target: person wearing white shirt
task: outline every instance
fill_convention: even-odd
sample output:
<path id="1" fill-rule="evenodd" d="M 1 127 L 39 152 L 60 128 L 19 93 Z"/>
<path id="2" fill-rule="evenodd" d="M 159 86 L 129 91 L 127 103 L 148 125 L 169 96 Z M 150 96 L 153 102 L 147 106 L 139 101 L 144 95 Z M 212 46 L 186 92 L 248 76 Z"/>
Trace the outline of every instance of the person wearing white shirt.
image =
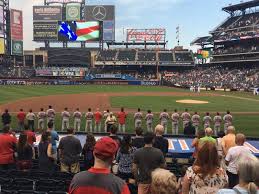
<path id="1" fill-rule="evenodd" d="M 80 131 L 81 126 L 81 122 L 82 114 L 79 110 L 79 109 L 78 107 L 74 113 L 73 112 L 74 124 L 74 128 L 76 131 Z"/>
<path id="2" fill-rule="evenodd" d="M 36 117 L 34 113 L 33 114 L 32 109 L 30 109 L 28 114 L 26 116 L 27 121 L 28 119 L 28 123 L 29 129 L 32 129 L 30 130 L 34 131 L 34 125 L 35 117 Z"/>
<path id="3" fill-rule="evenodd" d="M 177 109 L 175 109 L 175 110 L 171 117 L 172 121 L 172 134 L 174 135 L 178 135 L 179 131 L 179 122 L 180 116 L 178 112 L 177 113 Z"/>
<path id="4" fill-rule="evenodd" d="M 38 129 L 43 130 L 45 127 L 46 111 L 45 113 L 43 108 L 41 108 L 40 111 L 37 116 L 38 118 Z"/>
<path id="5" fill-rule="evenodd" d="M 63 131 L 69 128 L 69 123 L 70 113 L 68 112 L 68 108 L 65 108 L 63 112 L 61 113 L 62 119 L 62 131 Z"/>

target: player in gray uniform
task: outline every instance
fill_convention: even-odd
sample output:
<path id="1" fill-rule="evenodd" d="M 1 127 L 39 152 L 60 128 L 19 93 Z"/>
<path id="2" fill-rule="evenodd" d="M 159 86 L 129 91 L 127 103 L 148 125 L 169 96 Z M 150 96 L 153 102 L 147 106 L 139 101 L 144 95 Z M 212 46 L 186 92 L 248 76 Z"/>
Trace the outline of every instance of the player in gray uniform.
<path id="1" fill-rule="evenodd" d="M 188 125 L 191 120 L 191 116 L 188 112 L 188 109 L 185 109 L 185 112 L 182 113 L 181 117 L 183 121 L 183 129 L 188 126 Z"/>
<path id="2" fill-rule="evenodd" d="M 43 130 L 45 127 L 46 111 L 45 113 L 43 108 L 41 108 L 39 113 L 37 114 L 38 120 L 38 129 Z"/>
<path id="3" fill-rule="evenodd" d="M 94 115 L 92 111 L 91 113 L 91 108 L 89 108 L 88 111 L 85 116 L 86 118 L 86 122 L 85 131 L 87 132 L 89 128 L 90 132 L 93 132 L 93 123 Z"/>
<path id="4" fill-rule="evenodd" d="M 51 121 L 53 124 L 53 129 L 55 129 L 55 113 L 56 115 L 54 108 L 53 110 L 52 106 L 49 106 L 49 108 L 46 112 L 47 118 L 47 124 Z"/>
<path id="5" fill-rule="evenodd" d="M 167 134 L 167 129 L 168 121 L 170 117 L 169 114 L 168 114 L 166 109 L 163 109 L 165 110 L 161 113 L 159 118 L 160 120 L 161 125 L 163 126 L 166 134 Z"/>
<path id="6" fill-rule="evenodd" d="M 192 120 L 191 118 L 194 127 L 195 127 L 196 134 L 197 136 L 200 124 L 200 117 L 196 111 L 192 117 Z"/>
<path id="7" fill-rule="evenodd" d="M 81 126 L 81 122 L 82 114 L 79 109 L 78 107 L 74 113 L 73 112 L 74 124 L 74 128 L 76 131 L 80 131 Z"/>
<path id="8" fill-rule="evenodd" d="M 203 119 L 204 125 L 204 129 L 209 128 L 210 128 L 210 126 L 212 119 L 210 115 L 211 114 L 207 112 L 206 115 L 206 117 L 205 115 Z"/>
<path id="9" fill-rule="evenodd" d="M 174 135 L 178 135 L 179 131 L 179 122 L 180 116 L 178 112 L 177 113 L 177 109 L 175 109 L 175 110 L 171 117 L 172 119 L 172 134 Z"/>
<path id="10" fill-rule="evenodd" d="M 224 130 L 226 135 L 227 131 L 227 128 L 230 126 L 232 126 L 233 118 L 231 114 L 230 115 L 230 111 L 227 111 L 227 114 L 223 117 L 224 123 Z"/>
<path id="11" fill-rule="evenodd" d="M 148 110 L 148 112 L 145 118 L 147 127 L 147 131 L 152 132 L 153 130 L 152 124 L 153 124 L 154 115 L 152 114 L 151 110 Z"/>
<path id="12" fill-rule="evenodd" d="M 67 130 L 69 127 L 69 123 L 70 113 L 68 112 L 68 108 L 65 108 L 63 112 L 61 113 L 62 121 L 62 131 Z"/>
<path id="13" fill-rule="evenodd" d="M 135 127 L 136 128 L 141 127 L 142 123 L 143 115 L 139 107 L 138 110 L 134 115 Z"/>
<path id="14" fill-rule="evenodd" d="M 107 118 L 110 114 L 110 112 L 108 108 L 105 112 L 104 110 L 103 116 L 105 129 L 105 132 L 107 132 L 107 127 L 106 120 Z"/>
<path id="15" fill-rule="evenodd" d="M 215 136 L 217 136 L 219 131 L 221 130 L 222 117 L 220 115 L 218 111 L 217 113 L 213 120 L 214 120 L 214 132 Z"/>

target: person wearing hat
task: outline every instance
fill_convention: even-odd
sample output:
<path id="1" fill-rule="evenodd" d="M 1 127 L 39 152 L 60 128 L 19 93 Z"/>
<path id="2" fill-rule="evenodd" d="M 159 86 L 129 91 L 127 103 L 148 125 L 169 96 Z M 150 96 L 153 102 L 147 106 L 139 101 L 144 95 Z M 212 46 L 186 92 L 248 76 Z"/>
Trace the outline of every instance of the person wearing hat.
<path id="1" fill-rule="evenodd" d="M 112 138 L 108 137 L 103 137 L 96 142 L 93 153 L 95 160 L 94 166 L 87 171 L 82 172 L 75 175 L 70 185 L 69 194 L 91 194 L 95 193 L 110 194 L 110 193 L 115 194 L 130 194 L 127 184 L 121 179 L 117 177 L 110 172 L 112 162 L 115 158 L 115 155 L 118 149 L 118 144 Z"/>

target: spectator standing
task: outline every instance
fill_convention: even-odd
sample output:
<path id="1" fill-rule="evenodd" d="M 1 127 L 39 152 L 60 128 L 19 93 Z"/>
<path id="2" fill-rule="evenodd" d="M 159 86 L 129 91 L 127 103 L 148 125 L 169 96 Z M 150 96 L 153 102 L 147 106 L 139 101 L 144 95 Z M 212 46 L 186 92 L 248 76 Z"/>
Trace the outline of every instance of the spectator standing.
<path id="1" fill-rule="evenodd" d="M 200 123 L 200 114 L 199 116 L 197 112 L 196 111 L 192 117 L 191 121 L 192 121 L 194 128 L 195 126 L 195 132 L 196 130 L 195 134 L 197 134 L 199 129 Z"/>
<path id="2" fill-rule="evenodd" d="M 192 124 L 192 122 L 188 122 L 188 123 L 184 129 L 184 135 L 193 136 L 194 136 L 196 132 L 195 128 Z"/>
<path id="3" fill-rule="evenodd" d="M 45 127 L 45 121 L 47 114 L 46 116 L 46 111 L 45 113 L 43 108 L 41 108 L 40 111 L 37 116 L 38 118 L 38 129 L 43 130 Z"/>
<path id="4" fill-rule="evenodd" d="M 222 143 L 222 139 L 225 135 L 224 131 L 219 131 L 218 136 L 218 138 L 216 140 L 216 144 L 218 155 L 219 155 L 220 165 L 223 169 L 226 169 L 225 160 L 225 156 L 223 150 Z"/>
<path id="5" fill-rule="evenodd" d="M 119 128 L 115 125 L 112 125 L 110 128 L 110 133 L 109 137 L 116 141 L 119 146 L 120 146 L 121 142 L 121 138 L 117 135 L 118 129 Z"/>
<path id="6" fill-rule="evenodd" d="M 176 108 L 175 110 L 171 117 L 172 119 L 172 134 L 174 135 L 178 135 L 179 133 L 179 122 L 180 116 Z"/>
<path id="7" fill-rule="evenodd" d="M 79 161 L 80 155 L 82 151 L 82 147 L 80 142 L 74 135 L 74 129 L 70 128 L 71 129 L 67 129 L 67 131 L 68 135 L 60 140 L 59 147 L 58 146 L 60 156 L 61 166 L 61 172 L 78 173 L 80 170 L 80 166 Z"/>
<path id="8" fill-rule="evenodd" d="M 100 134 L 101 130 L 101 126 L 102 114 L 99 109 L 98 107 L 95 113 L 94 112 L 95 126 L 94 131 L 97 132 L 99 132 Z"/>
<path id="9" fill-rule="evenodd" d="M 79 109 L 78 107 L 74 113 L 73 112 L 74 124 L 74 128 L 76 131 L 80 131 L 81 127 L 81 124 L 82 114 Z"/>
<path id="10" fill-rule="evenodd" d="M 114 116 L 112 112 L 110 112 L 110 114 L 107 118 L 105 122 L 107 127 L 107 132 L 110 132 L 113 125 L 114 126 L 116 124 L 117 120 L 115 116 Z"/>
<path id="11" fill-rule="evenodd" d="M 150 109 L 149 111 L 148 109 L 147 113 L 146 117 L 145 117 L 147 129 L 147 131 L 152 132 L 153 130 L 153 125 L 152 127 L 153 123 L 154 115 L 153 114 Z"/>
<path id="12" fill-rule="evenodd" d="M 221 129 L 222 117 L 221 117 L 219 112 L 217 112 L 216 115 L 213 120 L 214 122 L 214 133 L 216 137 Z"/>
<path id="13" fill-rule="evenodd" d="M 20 131 L 24 130 L 24 127 L 26 115 L 24 111 L 22 110 L 24 109 L 20 109 L 20 110 L 17 115 L 18 125 L 18 130 Z"/>
<path id="14" fill-rule="evenodd" d="M 93 134 L 88 134 L 86 138 L 86 142 L 85 142 L 82 152 L 83 157 L 84 155 L 84 165 L 86 170 L 91 169 L 89 168 L 93 167 L 94 163 L 94 157 L 93 150 L 94 152 L 94 147 L 96 143 L 95 136 L 94 138 Z"/>
<path id="15" fill-rule="evenodd" d="M 151 184 L 151 194 L 177 194 L 177 180 L 175 175 L 168 170 L 162 169 L 163 168 L 159 168 L 155 170 L 154 170 L 151 175 L 152 179 Z"/>
<path id="16" fill-rule="evenodd" d="M 46 131 L 47 132 L 43 132 L 40 143 L 39 144 L 39 148 L 38 146 L 39 152 L 39 167 L 40 171 L 42 171 L 52 173 L 54 170 L 55 172 L 55 158 L 52 153 L 51 135 L 51 133 Z"/>
<path id="17" fill-rule="evenodd" d="M 99 140 L 95 143 L 94 151 L 95 163 L 93 167 L 87 171 L 81 172 L 75 175 L 71 183 L 69 191 L 70 194 L 81 194 L 79 193 L 90 194 L 98 193 L 107 194 L 130 194 L 127 184 L 121 179 L 117 177 L 110 172 L 112 162 L 118 149 L 118 145 L 114 140 L 109 137 L 104 137 Z"/>
<path id="18" fill-rule="evenodd" d="M 221 143 L 222 143 L 223 152 L 226 157 L 227 154 L 229 149 L 232 147 L 236 146 L 236 142 L 235 127 L 233 126 L 229 126 L 227 130 L 227 135 L 225 135 L 222 139 Z"/>
<path id="19" fill-rule="evenodd" d="M 8 125 L 10 125 L 11 121 L 11 115 L 9 113 L 8 109 L 5 109 L 5 111 L 2 115 L 2 120 L 3 126 Z"/>
<path id="20" fill-rule="evenodd" d="M 140 108 L 139 107 L 137 111 L 134 115 L 135 128 L 141 128 L 142 125 L 143 113 L 142 113 Z"/>
<path id="21" fill-rule="evenodd" d="M 35 114 L 32 112 L 32 108 L 31 110 L 30 108 L 29 113 L 27 113 L 26 118 L 28 122 L 28 126 L 33 132 L 34 130 L 35 118 L 36 118 Z"/>
<path id="22" fill-rule="evenodd" d="M 92 134 L 93 130 L 93 123 L 94 115 L 91 109 L 92 108 L 88 108 L 88 111 L 85 116 L 86 117 L 86 121 L 85 132 L 88 132 L 88 129 Z"/>
<path id="23" fill-rule="evenodd" d="M 199 143 L 204 144 L 206 142 L 211 142 L 215 144 L 216 146 L 216 138 L 215 140 L 212 136 L 213 134 L 213 130 L 210 128 L 206 128 L 205 131 L 205 137 L 201 138 L 200 139 Z"/>
<path id="24" fill-rule="evenodd" d="M 133 138 L 132 142 L 132 146 L 137 148 L 138 149 L 144 147 L 145 143 L 144 142 L 143 132 L 142 128 L 136 128 L 135 132 L 136 134 L 135 138 Z"/>
<path id="25" fill-rule="evenodd" d="M 240 160 L 248 157 L 251 156 L 252 153 L 251 152 L 248 148 L 244 146 L 245 140 L 245 136 L 242 134 L 237 134 L 236 137 L 236 146 L 230 148 L 227 153 L 226 158 L 225 157 L 227 168 L 227 172 L 229 179 L 229 188 L 232 188 L 237 185 L 239 180 L 238 173 L 238 165 Z"/>
<path id="26" fill-rule="evenodd" d="M 68 112 L 68 108 L 64 108 L 64 110 L 61 114 L 62 120 L 62 129 L 61 130 L 63 131 L 68 129 L 69 127 L 69 123 L 70 113 Z"/>
<path id="27" fill-rule="evenodd" d="M 59 141 L 59 136 L 57 132 L 55 131 L 53 127 L 54 127 L 52 122 L 49 122 L 48 125 L 48 127 L 47 131 L 50 132 L 51 137 L 51 141 L 52 147 L 51 145 L 52 151 L 51 153 L 52 155 L 57 161 L 57 141 Z"/>
<path id="28" fill-rule="evenodd" d="M 210 127 L 212 120 L 212 119 L 209 112 L 207 112 L 203 119 L 204 125 L 204 129 L 209 128 L 210 128 Z"/>
<path id="29" fill-rule="evenodd" d="M 128 180 L 133 178 L 132 169 L 133 160 L 133 156 L 136 150 L 136 148 L 132 146 L 131 136 L 129 135 L 125 135 L 122 140 L 121 143 L 120 147 L 117 154 L 116 160 L 118 164 L 118 176 L 124 180 L 128 183 L 130 181 Z"/>
<path id="30" fill-rule="evenodd" d="M 195 148 L 193 155 L 193 159 L 194 158 L 196 159 L 197 158 L 197 154 L 198 152 L 200 139 L 204 137 L 205 135 L 205 131 L 203 130 L 199 130 L 197 134 L 197 136 L 192 142 L 192 143 L 191 147 L 194 148 Z"/>
<path id="31" fill-rule="evenodd" d="M 167 139 L 163 137 L 164 133 L 164 127 L 161 125 L 157 125 L 155 129 L 155 134 L 156 136 L 154 140 L 153 147 L 161 150 L 165 157 L 168 152 L 168 148 L 169 144 Z"/>
<path id="32" fill-rule="evenodd" d="M 35 151 L 34 144 L 36 141 L 36 137 L 35 133 L 31 130 L 27 124 L 25 124 L 24 126 L 24 130 L 25 129 L 23 133 L 27 135 L 27 143 L 32 147 L 33 153 L 33 158 L 35 158 Z"/>
<path id="33" fill-rule="evenodd" d="M 182 113 L 181 117 L 183 121 L 183 130 L 187 125 L 188 127 L 188 125 L 191 120 L 191 116 L 188 112 L 188 109 L 185 109 L 185 112 Z"/>
<path id="34" fill-rule="evenodd" d="M 47 111 L 46 110 L 47 120 L 47 124 L 50 122 L 54 123 L 53 124 L 53 128 L 55 128 L 55 117 L 56 113 L 54 109 L 53 109 L 51 105 L 50 105 Z"/>
<path id="35" fill-rule="evenodd" d="M 0 134 L 0 170 L 9 170 L 14 168 L 15 167 L 14 152 L 15 154 L 17 140 L 15 136 L 10 134 L 10 127 L 7 125 L 3 127 L 2 134 Z"/>
<path id="36" fill-rule="evenodd" d="M 119 132 L 121 132 L 125 133 L 126 131 L 126 121 L 127 115 L 124 110 L 124 108 L 121 108 L 121 110 L 118 114 L 118 120 L 119 128 Z"/>
<path id="37" fill-rule="evenodd" d="M 232 126 L 233 121 L 233 117 L 230 112 L 231 111 L 227 111 L 227 113 L 223 118 L 224 122 L 224 126 L 225 134 L 227 132 L 227 128 L 230 126 Z"/>
<path id="38" fill-rule="evenodd" d="M 219 161 L 216 146 L 214 143 L 210 142 L 205 142 L 201 147 L 197 155 L 197 158 L 194 163 L 192 167 L 189 167 L 184 178 L 183 183 L 183 194 L 211 194 L 215 193 L 220 189 L 225 188 L 228 182 L 227 175 L 225 171 L 221 168 L 219 168 Z"/>
<path id="39" fill-rule="evenodd" d="M 152 132 L 148 132 L 144 135 L 144 139 L 145 145 L 144 147 L 137 150 L 134 155 L 133 168 L 133 172 L 136 180 L 138 184 L 138 194 L 150 194 L 151 174 L 154 169 L 161 167 L 165 167 L 165 160 L 162 152 L 158 149 L 153 147 L 153 144 L 155 136 Z"/>
<path id="40" fill-rule="evenodd" d="M 163 126 L 166 134 L 167 134 L 167 131 L 168 121 L 170 117 L 169 114 L 168 114 L 166 109 L 163 109 L 165 110 L 161 113 L 159 118 L 160 120 L 161 125 Z"/>
<path id="41" fill-rule="evenodd" d="M 25 170 L 30 170 L 32 168 L 32 164 L 33 150 L 31 146 L 28 142 L 28 138 L 26 134 L 22 133 L 21 133 L 19 137 L 19 140 L 17 146 L 17 169 L 20 170 L 24 171 Z"/>

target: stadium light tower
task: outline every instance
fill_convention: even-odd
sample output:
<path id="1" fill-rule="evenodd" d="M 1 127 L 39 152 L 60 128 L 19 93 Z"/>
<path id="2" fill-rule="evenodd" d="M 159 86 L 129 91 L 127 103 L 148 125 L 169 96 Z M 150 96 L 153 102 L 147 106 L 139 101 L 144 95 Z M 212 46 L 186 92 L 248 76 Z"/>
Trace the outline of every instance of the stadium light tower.
<path id="1" fill-rule="evenodd" d="M 0 0 L 0 6 L 3 7 L 3 34 L 5 45 L 5 55 L 8 56 L 10 55 L 10 49 L 11 51 L 10 46 L 11 46 L 10 39 L 10 15 L 9 4 L 9 0 Z"/>

